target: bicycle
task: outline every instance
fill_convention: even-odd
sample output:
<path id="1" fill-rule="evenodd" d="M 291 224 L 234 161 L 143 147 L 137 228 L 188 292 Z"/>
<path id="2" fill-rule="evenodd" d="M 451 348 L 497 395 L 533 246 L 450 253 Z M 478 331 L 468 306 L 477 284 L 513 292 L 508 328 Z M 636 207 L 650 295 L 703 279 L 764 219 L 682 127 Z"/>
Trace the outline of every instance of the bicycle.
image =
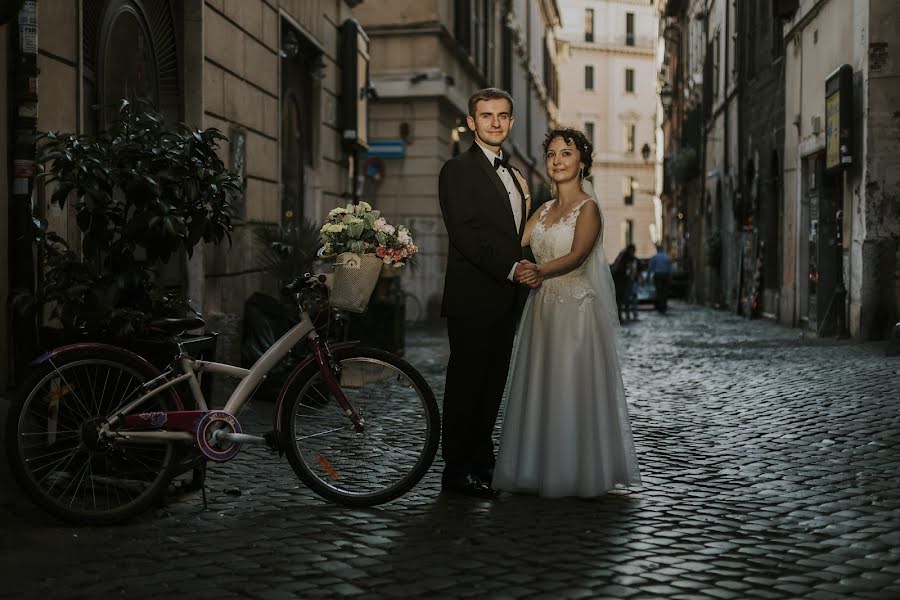
<path id="1" fill-rule="evenodd" d="M 161 498 L 186 452 L 196 452 L 207 461 L 224 462 L 233 458 L 244 444 L 266 444 L 272 452 L 285 453 L 294 471 L 307 486 L 326 500 L 349 506 L 370 506 L 394 500 L 416 485 L 431 466 L 440 438 L 440 419 L 435 397 L 422 375 L 401 358 L 380 350 L 356 347 L 355 341 L 330 345 L 317 332 L 307 309 L 328 294 L 324 276 L 305 276 L 285 288 L 296 299 L 301 318 L 248 369 L 192 358 L 178 345 L 178 354 L 162 373 L 137 353 L 105 343 L 73 344 L 56 349 L 35 360 L 36 369 L 10 408 L 6 441 L 11 471 L 28 494 L 41 507 L 65 521 L 80 524 L 107 524 L 126 520 L 144 511 Z M 261 436 L 244 433 L 237 416 L 268 372 L 292 349 L 305 340 L 311 353 L 288 375 L 274 405 L 273 430 Z M 222 409 L 209 409 L 199 385 L 204 372 L 233 376 L 240 381 Z M 160 320 L 154 326 L 172 334 L 203 326 L 202 318 Z M 186 408 L 174 386 L 186 383 L 195 404 Z"/>

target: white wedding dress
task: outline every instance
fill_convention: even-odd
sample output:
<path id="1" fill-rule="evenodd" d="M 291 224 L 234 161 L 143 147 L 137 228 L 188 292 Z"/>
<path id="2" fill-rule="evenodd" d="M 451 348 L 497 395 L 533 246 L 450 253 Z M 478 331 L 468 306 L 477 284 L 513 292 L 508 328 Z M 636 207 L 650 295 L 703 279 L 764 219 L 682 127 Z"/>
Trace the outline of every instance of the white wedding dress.
<path id="1" fill-rule="evenodd" d="M 547 497 L 599 496 L 618 486 L 640 486 L 640 477 L 616 347 L 618 318 L 612 281 L 600 234 L 592 253 L 579 269 L 548 279 L 528 297 L 516 336 L 503 401 L 506 405 L 492 487 L 502 490 L 532 493 Z M 547 225 L 543 219 L 554 200 L 547 203 L 532 233 L 531 247 L 539 264 L 570 253 L 580 206 L 558 222 Z"/>

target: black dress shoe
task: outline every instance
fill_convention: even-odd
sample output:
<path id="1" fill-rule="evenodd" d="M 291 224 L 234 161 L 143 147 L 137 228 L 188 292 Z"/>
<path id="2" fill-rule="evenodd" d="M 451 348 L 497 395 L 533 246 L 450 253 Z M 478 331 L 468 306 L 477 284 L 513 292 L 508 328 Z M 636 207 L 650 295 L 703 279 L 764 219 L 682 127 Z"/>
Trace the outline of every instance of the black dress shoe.
<path id="1" fill-rule="evenodd" d="M 458 494 L 470 497 L 485 499 L 491 499 L 496 497 L 497 492 L 491 488 L 489 484 L 484 482 L 480 477 L 470 474 L 464 476 L 448 478 L 445 477 L 442 482 L 442 492 Z"/>

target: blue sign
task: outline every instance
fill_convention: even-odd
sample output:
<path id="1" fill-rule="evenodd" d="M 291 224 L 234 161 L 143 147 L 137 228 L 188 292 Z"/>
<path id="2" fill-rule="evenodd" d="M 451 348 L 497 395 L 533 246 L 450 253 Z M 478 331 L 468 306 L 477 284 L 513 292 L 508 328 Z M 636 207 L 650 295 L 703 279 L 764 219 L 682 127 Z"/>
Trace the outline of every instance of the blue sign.
<path id="1" fill-rule="evenodd" d="M 364 153 L 363 157 L 380 158 L 401 158 L 405 157 L 405 144 L 403 140 L 370 140 L 368 143 L 368 151 Z"/>

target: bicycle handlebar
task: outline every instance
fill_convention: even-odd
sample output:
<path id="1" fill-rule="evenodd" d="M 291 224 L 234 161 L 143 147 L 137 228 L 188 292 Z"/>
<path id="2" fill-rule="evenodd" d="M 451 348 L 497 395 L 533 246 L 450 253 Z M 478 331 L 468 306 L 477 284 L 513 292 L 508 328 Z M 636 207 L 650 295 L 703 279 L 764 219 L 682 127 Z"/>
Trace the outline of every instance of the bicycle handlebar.
<path id="1" fill-rule="evenodd" d="M 327 277 L 323 274 L 313 275 L 307 272 L 304 276 L 296 278 L 290 283 L 286 285 L 282 288 L 282 294 L 287 296 L 301 293 L 303 291 L 309 289 L 321 289 L 326 287 L 325 282 Z"/>

